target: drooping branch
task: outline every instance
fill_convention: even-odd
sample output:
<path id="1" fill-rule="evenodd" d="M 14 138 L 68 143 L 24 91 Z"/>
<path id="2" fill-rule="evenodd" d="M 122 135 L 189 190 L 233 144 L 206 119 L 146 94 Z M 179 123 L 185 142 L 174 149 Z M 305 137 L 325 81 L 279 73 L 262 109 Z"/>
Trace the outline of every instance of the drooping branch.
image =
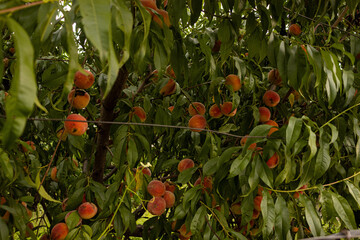
<path id="1" fill-rule="evenodd" d="M 125 67 L 123 67 L 119 70 L 117 78 L 112 88 L 106 98 L 102 101 L 101 110 L 101 115 L 100 117 L 101 121 L 114 121 L 114 109 L 123 89 L 124 89 L 128 77 L 128 73 Z M 95 160 L 92 177 L 95 181 L 99 182 L 103 182 L 104 172 L 106 161 L 107 147 L 109 143 L 110 130 L 111 124 L 99 124 L 99 130 L 97 142 L 97 147 L 95 156 Z"/>

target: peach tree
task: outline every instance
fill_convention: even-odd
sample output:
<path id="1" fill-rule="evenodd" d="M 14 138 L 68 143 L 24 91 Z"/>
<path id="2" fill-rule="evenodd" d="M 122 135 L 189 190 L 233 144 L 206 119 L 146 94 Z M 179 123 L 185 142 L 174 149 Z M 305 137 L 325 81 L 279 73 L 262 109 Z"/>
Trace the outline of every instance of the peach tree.
<path id="1" fill-rule="evenodd" d="M 360 223 L 360 149 L 359 104 L 360 14 L 357 0 L 322 1 L 294 0 L 257 1 L 253 0 L 107 0 L 39 1 L 5 0 L 0 3 L 0 24 L 2 32 L 0 111 L 0 239 L 226 239 L 294 239 L 326 235 L 345 229 L 356 229 Z"/>

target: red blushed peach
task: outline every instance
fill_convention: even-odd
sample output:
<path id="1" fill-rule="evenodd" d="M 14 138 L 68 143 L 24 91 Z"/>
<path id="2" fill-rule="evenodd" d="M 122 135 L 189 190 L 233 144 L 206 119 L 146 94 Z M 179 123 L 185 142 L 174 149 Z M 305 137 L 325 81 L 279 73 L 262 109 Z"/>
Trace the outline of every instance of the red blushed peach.
<path id="1" fill-rule="evenodd" d="M 26 144 L 29 145 L 32 150 L 33 151 L 37 150 L 36 149 L 35 143 L 32 141 L 26 141 Z M 26 147 L 22 146 L 23 153 L 24 152 L 28 152 L 28 149 Z"/>
<path id="2" fill-rule="evenodd" d="M 73 211 L 68 212 L 65 217 L 65 223 L 68 223 L 67 220 L 69 218 L 70 214 L 74 213 L 74 211 L 77 215 L 78 214 L 76 210 L 71 210 Z M 79 226 L 82 222 L 82 217 L 81 219 L 79 215 L 79 220 L 77 225 L 75 226 Z"/>
<path id="3" fill-rule="evenodd" d="M 297 36 L 301 34 L 301 27 L 297 24 L 291 24 L 289 28 L 289 33 L 292 35 Z"/>
<path id="4" fill-rule="evenodd" d="M 260 122 L 264 123 L 265 122 L 269 121 L 271 117 L 271 113 L 269 109 L 265 107 L 259 107 L 259 109 L 260 119 L 259 117 Z"/>
<path id="5" fill-rule="evenodd" d="M 271 169 L 276 167 L 279 163 L 279 155 L 276 153 L 274 153 L 272 157 L 270 157 L 266 163 L 267 164 L 270 169 L 271 167 Z"/>
<path id="6" fill-rule="evenodd" d="M 61 139 L 61 141 L 66 141 L 68 133 L 64 130 L 66 129 L 60 129 L 57 133 L 57 135 L 56 133 L 58 139 L 62 138 Z"/>
<path id="7" fill-rule="evenodd" d="M 73 107 L 77 109 L 82 109 L 86 107 L 89 104 L 90 100 L 90 96 L 86 91 L 81 89 L 77 90 L 73 89 L 68 95 L 67 99 L 69 104 Z"/>
<path id="8" fill-rule="evenodd" d="M 244 146 L 246 143 L 248 135 L 247 135 L 243 137 L 240 142 L 241 146 Z M 251 144 L 248 148 L 248 149 L 253 150 L 257 149 L 256 148 L 256 145 L 258 144 L 255 143 Z"/>
<path id="9" fill-rule="evenodd" d="M 263 193 L 263 187 L 259 186 L 258 188 L 258 192 L 257 195 L 262 196 L 263 195 L 262 191 Z M 270 190 L 268 190 L 269 194 L 270 194 L 273 192 Z"/>
<path id="10" fill-rule="evenodd" d="M 66 237 L 69 231 L 69 230 L 66 224 L 64 223 L 59 223 L 55 225 L 51 231 L 51 239 L 54 240 L 64 240 Z"/>
<path id="11" fill-rule="evenodd" d="M 169 108 L 168 106 L 168 110 L 171 112 L 173 112 L 174 108 L 174 106 L 170 106 Z"/>
<path id="12" fill-rule="evenodd" d="M 170 192 L 174 193 L 176 189 L 176 186 L 174 184 L 167 182 L 164 183 L 166 190 L 166 191 L 170 191 Z"/>
<path id="13" fill-rule="evenodd" d="M 233 214 L 237 215 L 241 215 L 241 205 L 238 201 L 238 203 L 234 203 L 232 204 L 230 209 Z"/>
<path id="14" fill-rule="evenodd" d="M 261 212 L 254 209 L 253 212 L 252 219 L 257 219 L 259 217 L 260 213 Z"/>
<path id="15" fill-rule="evenodd" d="M 158 216 L 164 213 L 166 206 L 166 201 L 161 197 L 154 197 L 148 202 L 147 207 L 147 209 L 150 213 L 154 215 L 158 215 Z"/>
<path id="16" fill-rule="evenodd" d="M 221 47 L 221 43 L 223 43 L 219 40 L 216 40 L 212 49 L 212 52 L 216 53 L 219 52 L 219 51 Z"/>
<path id="17" fill-rule="evenodd" d="M 136 106 L 137 107 L 133 107 L 132 110 L 131 115 L 130 113 L 131 118 L 134 114 L 139 117 L 140 121 L 143 122 L 146 120 L 146 113 L 142 107 Z"/>
<path id="18" fill-rule="evenodd" d="M 263 102 L 264 102 L 266 106 L 270 107 L 274 107 L 280 102 L 280 98 L 279 94 L 274 91 L 270 90 L 268 90 L 268 92 L 267 90 L 263 96 Z"/>
<path id="19" fill-rule="evenodd" d="M 304 192 L 302 191 L 297 191 L 299 192 L 295 192 L 293 196 L 295 199 L 298 199 L 300 195 L 300 194 L 304 194 Z M 306 189 L 307 188 L 307 184 L 305 186 L 304 184 L 301 188 L 300 186 L 300 189 Z"/>
<path id="20" fill-rule="evenodd" d="M 161 181 L 157 180 L 153 180 L 148 184 L 147 188 L 147 192 L 148 190 L 149 194 L 155 197 L 159 197 L 163 196 L 166 190 L 165 186 Z"/>
<path id="21" fill-rule="evenodd" d="M 279 73 L 278 69 L 272 69 L 268 74 L 268 78 L 269 82 L 275 85 L 280 86 L 282 82 L 282 80 Z"/>
<path id="22" fill-rule="evenodd" d="M 83 89 L 87 89 L 91 87 L 94 83 L 95 79 L 94 80 L 94 76 L 90 71 L 86 70 L 82 70 L 86 73 L 85 74 L 81 71 L 77 71 L 75 75 L 74 82 L 74 83 L 78 88 Z"/>
<path id="23" fill-rule="evenodd" d="M 156 0 L 140 0 L 141 4 L 146 8 L 149 13 L 153 16 L 154 14 L 152 10 L 158 11 L 157 5 L 156 4 Z"/>
<path id="24" fill-rule="evenodd" d="M 162 29 L 163 27 L 163 21 L 169 28 L 171 25 L 168 13 L 166 10 L 160 9 L 157 12 L 158 14 L 162 16 L 163 20 L 157 15 L 155 13 L 153 16 L 153 21 L 155 21 Z"/>
<path id="25" fill-rule="evenodd" d="M 219 118 L 223 116 L 223 112 L 222 114 L 221 110 L 217 104 L 214 104 L 210 107 L 209 111 L 209 115 L 214 118 Z"/>
<path id="26" fill-rule="evenodd" d="M 173 69 L 169 64 L 166 69 L 165 73 L 172 78 L 174 78 L 175 80 L 176 77 L 175 73 Z"/>
<path id="27" fill-rule="evenodd" d="M 188 125 L 191 128 L 195 128 L 204 129 L 206 126 L 206 122 L 207 124 L 205 117 L 201 115 L 195 115 L 189 120 Z M 197 132 L 201 132 L 203 130 L 191 129 L 191 131 Z"/>
<path id="28" fill-rule="evenodd" d="M 196 181 L 195 180 L 194 186 L 196 186 L 200 184 L 202 184 L 205 189 L 206 190 L 210 190 L 211 192 L 212 188 L 212 177 L 210 176 L 205 176 L 203 180 L 202 180 L 200 176 Z"/>
<path id="29" fill-rule="evenodd" d="M 87 123 L 85 118 L 82 116 L 78 114 L 70 114 L 67 118 L 64 125 L 66 131 L 71 135 L 78 136 L 83 135 L 86 131 L 88 127 L 88 123 Z M 70 121 L 72 120 L 77 120 L 75 121 Z M 80 122 L 81 121 L 83 122 Z"/>
<path id="30" fill-rule="evenodd" d="M 192 236 L 192 232 L 187 230 L 186 227 L 186 226 L 187 225 L 183 224 L 178 231 L 179 231 L 180 235 L 186 238 L 190 238 Z"/>
<path id="31" fill-rule="evenodd" d="M 274 121 L 272 120 L 270 120 L 264 123 L 265 124 L 270 125 L 275 127 L 270 129 L 268 135 L 266 136 L 270 136 L 273 132 L 278 131 L 278 124 Z"/>
<path id="32" fill-rule="evenodd" d="M 51 174 L 50 175 L 52 180 L 58 182 L 57 173 L 57 167 L 53 167 L 51 171 Z"/>
<path id="33" fill-rule="evenodd" d="M 175 195 L 170 191 L 165 191 L 165 195 L 164 193 L 163 197 L 166 203 L 166 208 L 170 208 L 174 205 L 175 201 Z"/>
<path id="34" fill-rule="evenodd" d="M 82 219 L 90 219 L 94 217 L 97 213 L 97 206 L 94 204 L 89 202 L 85 202 L 80 205 L 78 209 L 78 213 Z"/>
<path id="35" fill-rule="evenodd" d="M 220 104 L 221 111 L 225 116 L 234 117 L 237 111 L 236 107 L 231 113 L 232 107 L 233 107 L 232 102 L 224 102 L 221 106 Z"/>
<path id="36" fill-rule="evenodd" d="M 151 170 L 149 168 L 145 167 L 142 169 L 142 173 L 145 175 L 149 175 L 147 176 L 151 177 Z"/>
<path id="37" fill-rule="evenodd" d="M 192 116 L 199 114 L 200 115 L 204 115 L 206 111 L 205 107 L 202 103 L 198 102 L 194 102 L 189 105 L 188 110 L 189 114 Z"/>
<path id="38" fill-rule="evenodd" d="M 225 85 L 227 85 L 232 86 L 232 87 L 234 91 L 238 91 L 241 87 L 241 83 L 240 79 L 237 75 L 231 74 L 227 76 L 225 80 Z"/>
<path id="39" fill-rule="evenodd" d="M 256 196 L 254 199 L 254 209 L 258 211 L 261 211 L 261 204 L 263 197 L 261 196 Z"/>
<path id="40" fill-rule="evenodd" d="M 41 240 L 50 240 L 50 236 L 47 234 L 43 234 L 40 239 Z"/>
<path id="41" fill-rule="evenodd" d="M 293 226 L 292 228 L 292 232 L 297 233 L 299 229 L 298 227 Z"/>
<path id="42" fill-rule="evenodd" d="M 176 83 L 173 79 L 169 79 L 169 80 L 166 85 L 161 88 L 160 90 L 160 94 L 164 95 L 162 96 L 167 96 L 172 94 L 175 93 L 176 89 Z"/>
<path id="43" fill-rule="evenodd" d="M 179 172 L 183 172 L 185 170 L 189 168 L 193 168 L 195 165 L 192 159 L 186 158 L 182 160 L 181 160 L 178 165 L 178 170 Z"/>

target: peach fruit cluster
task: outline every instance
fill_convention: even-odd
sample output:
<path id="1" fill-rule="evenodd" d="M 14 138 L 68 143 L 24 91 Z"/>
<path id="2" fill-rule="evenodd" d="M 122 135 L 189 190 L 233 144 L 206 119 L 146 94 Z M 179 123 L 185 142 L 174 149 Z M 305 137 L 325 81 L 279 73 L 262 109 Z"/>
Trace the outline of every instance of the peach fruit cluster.
<path id="1" fill-rule="evenodd" d="M 152 180 L 147 187 L 147 192 L 154 197 L 148 202 L 147 207 L 147 209 L 151 214 L 160 216 L 160 215 L 164 213 L 166 208 L 171 208 L 175 203 L 175 196 L 173 192 L 175 191 L 175 186 L 170 184 L 166 182 L 165 184 L 162 182 L 158 180 Z M 169 186 L 174 186 L 172 187 Z"/>

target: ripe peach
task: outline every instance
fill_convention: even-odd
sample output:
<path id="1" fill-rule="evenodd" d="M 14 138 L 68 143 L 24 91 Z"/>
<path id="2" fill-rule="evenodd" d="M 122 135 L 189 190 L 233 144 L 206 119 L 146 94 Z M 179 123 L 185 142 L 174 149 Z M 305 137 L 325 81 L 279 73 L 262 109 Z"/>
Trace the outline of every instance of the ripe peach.
<path id="1" fill-rule="evenodd" d="M 174 108 L 174 106 L 170 106 L 169 108 L 168 106 L 168 110 L 171 112 L 173 112 Z"/>
<path id="2" fill-rule="evenodd" d="M 212 177 L 210 176 L 205 176 L 203 180 L 202 180 L 200 176 L 196 181 L 195 180 L 194 186 L 196 186 L 200 184 L 202 184 L 204 188 L 210 190 L 211 192 L 212 188 Z"/>
<path id="3" fill-rule="evenodd" d="M 147 175 L 151 177 L 151 170 L 149 168 L 145 167 L 143 168 L 142 169 L 142 173 L 145 175 Z"/>
<path id="4" fill-rule="evenodd" d="M 178 165 L 178 171 L 181 172 L 189 168 L 193 168 L 195 165 L 192 159 L 186 158 L 182 160 L 181 160 Z"/>
<path id="5" fill-rule="evenodd" d="M 243 137 L 240 142 L 241 146 L 243 146 L 247 143 L 246 142 L 248 135 L 247 135 Z M 248 148 L 248 149 L 253 150 L 257 149 L 256 148 L 256 145 L 258 144 L 255 143 L 251 144 Z"/>
<path id="6" fill-rule="evenodd" d="M 206 111 L 205 107 L 202 103 L 198 102 L 194 102 L 189 105 L 188 110 L 189 114 L 192 116 L 199 114 L 200 115 L 204 115 Z"/>
<path id="7" fill-rule="evenodd" d="M 160 94 L 164 95 L 162 96 L 167 96 L 172 94 L 175 93 L 176 89 L 176 83 L 173 79 L 169 79 L 169 80 L 166 85 L 161 88 L 160 90 Z"/>
<path id="8" fill-rule="evenodd" d="M 266 106 L 271 107 L 275 107 L 280 101 L 280 97 L 278 93 L 274 91 L 270 90 L 268 90 L 268 92 L 267 90 L 263 96 L 263 100 Z"/>
<path id="9" fill-rule="evenodd" d="M 297 36 L 301 34 L 301 27 L 297 24 L 291 24 L 289 28 L 289 33 L 292 35 Z"/>
<path id="10" fill-rule="evenodd" d="M 238 201 L 237 203 L 234 203 L 232 204 L 230 209 L 232 213 L 234 213 L 236 215 L 241 215 L 241 205 Z"/>
<path id="11" fill-rule="evenodd" d="M 175 201 L 175 195 L 170 191 L 165 191 L 164 195 L 163 197 L 166 203 L 166 208 L 170 208 L 174 205 Z"/>
<path id="12" fill-rule="evenodd" d="M 227 85 L 232 86 L 232 87 L 234 91 L 238 91 L 241 87 L 241 83 L 240 79 L 237 75 L 231 74 L 227 76 L 225 80 L 225 85 Z"/>
<path id="13" fill-rule="evenodd" d="M 75 214 L 78 214 L 76 210 L 71 210 L 73 211 L 68 212 L 65 217 L 65 223 L 67 223 L 67 220 L 70 215 L 71 214 L 75 212 L 77 213 Z M 81 219 L 79 215 L 79 220 L 77 225 L 75 226 L 79 226 L 82 222 L 82 217 Z"/>
<path id="14" fill-rule="evenodd" d="M 298 227 L 293 226 L 292 228 L 292 232 L 297 233 L 299 229 Z"/>
<path id="15" fill-rule="evenodd" d="M 34 227 L 33 224 L 30 222 L 26 224 L 28 226 L 26 227 L 29 228 L 31 231 Z M 26 238 L 30 237 L 30 234 L 26 228 L 25 238 L 26 236 Z"/>
<path id="16" fill-rule="evenodd" d="M 51 231 L 51 239 L 54 240 L 64 240 L 66 237 L 69 231 L 68 226 L 64 223 L 59 223 L 55 225 Z"/>
<path id="17" fill-rule="evenodd" d="M 175 79 L 176 77 L 175 73 L 172 67 L 170 66 L 172 65 L 168 65 L 165 71 L 166 74 L 172 78 Z"/>
<path id="18" fill-rule="evenodd" d="M 265 122 L 269 121 L 271 117 L 271 113 L 269 109 L 266 107 L 259 107 L 259 109 L 260 119 L 259 117 L 260 122 L 264 123 Z"/>
<path id="19" fill-rule="evenodd" d="M 35 143 L 32 141 L 26 141 L 26 144 L 28 144 L 32 150 L 33 151 L 37 150 L 36 149 Z M 28 149 L 23 146 L 22 147 L 23 152 L 28 152 Z"/>
<path id="20" fill-rule="evenodd" d="M 186 227 L 186 226 L 187 225 L 183 224 L 178 231 L 179 231 L 180 235 L 186 238 L 190 238 L 192 236 L 192 232 L 187 230 Z"/>
<path id="21" fill-rule="evenodd" d="M 263 193 L 263 187 L 259 186 L 258 188 L 258 192 L 257 195 L 262 196 L 263 195 L 262 191 Z M 268 190 L 268 193 L 270 194 L 273 192 L 270 190 Z"/>
<path id="22" fill-rule="evenodd" d="M 25 208 L 28 216 L 31 217 L 32 217 L 32 211 L 27 208 L 27 203 L 25 202 L 21 202 L 21 203 Z"/>
<path id="23" fill-rule="evenodd" d="M 156 0 L 140 0 L 141 3 L 147 10 L 152 16 L 155 15 L 152 10 L 153 10 L 157 11 L 158 9 L 156 4 Z"/>
<path id="24" fill-rule="evenodd" d="M 252 219 L 257 219 L 259 217 L 260 213 L 260 211 L 257 211 L 255 208 L 253 211 Z"/>
<path id="25" fill-rule="evenodd" d="M 75 74 L 74 83 L 78 88 L 83 89 L 87 89 L 91 87 L 94 83 L 95 79 L 93 74 L 90 71 L 86 70 L 82 70 L 87 74 L 85 74 L 81 71 L 77 71 Z"/>
<path id="26" fill-rule="evenodd" d="M 304 194 L 304 192 L 302 191 L 297 191 L 299 192 L 295 192 L 293 196 L 295 199 L 298 199 L 300 195 L 300 194 Z M 304 184 L 301 188 L 300 186 L 300 189 L 306 189 L 307 188 L 307 184 L 305 186 Z"/>
<path id="27" fill-rule="evenodd" d="M 41 236 L 40 240 L 50 240 L 50 236 L 46 233 Z"/>
<path id="28" fill-rule="evenodd" d="M 189 120 L 188 125 L 191 128 L 195 128 L 204 129 L 206 126 L 206 122 L 207 124 L 205 117 L 201 115 L 195 115 Z M 197 132 L 201 132 L 203 130 L 191 129 L 191 131 Z"/>
<path id="29" fill-rule="evenodd" d="M 165 186 L 161 181 L 157 180 L 153 180 L 148 184 L 147 188 L 147 192 L 148 190 L 149 194 L 155 197 L 159 197 L 163 196 L 166 190 Z"/>
<path id="30" fill-rule="evenodd" d="M 2 219 L 6 222 L 10 221 L 9 220 L 10 214 L 10 212 L 6 211 L 4 215 L 3 214 Z"/>
<path id="31" fill-rule="evenodd" d="M 223 43 L 219 40 L 216 40 L 212 49 L 212 52 L 216 53 L 217 51 L 218 53 L 221 47 L 221 43 Z"/>
<path id="32" fill-rule="evenodd" d="M 157 11 L 158 14 L 162 16 L 163 20 L 157 15 L 155 14 L 153 15 L 153 19 L 162 29 L 163 27 L 163 21 L 169 28 L 171 25 L 168 13 L 166 10 L 160 9 Z"/>
<path id="33" fill-rule="evenodd" d="M 221 106 L 220 104 L 221 111 L 225 116 L 234 117 L 237 111 L 236 107 L 232 112 L 231 112 L 233 105 L 232 107 L 232 102 L 224 102 Z"/>
<path id="34" fill-rule="evenodd" d="M 73 107 L 77 109 L 82 109 L 84 108 L 89 104 L 90 100 L 90 95 L 84 90 L 80 89 L 76 90 L 74 88 L 68 95 L 67 99 L 69 104 Z"/>
<path id="35" fill-rule="evenodd" d="M 88 123 L 86 121 L 85 123 L 86 119 L 84 117 L 78 114 L 70 114 L 67 118 L 64 125 L 66 132 L 72 135 L 77 136 L 83 135 L 86 131 L 88 127 Z M 83 121 L 85 122 L 77 122 L 79 121 Z M 75 121 L 70 121 L 72 120 L 77 120 Z"/>
<path id="36" fill-rule="evenodd" d="M 261 204 L 263 197 L 261 196 L 256 196 L 254 199 L 254 209 L 258 211 L 261 211 Z"/>
<path id="37" fill-rule="evenodd" d="M 58 181 L 57 174 L 57 167 L 53 167 L 51 171 L 51 175 L 50 175 L 52 180 L 57 182 Z"/>
<path id="38" fill-rule="evenodd" d="M 274 153 L 272 157 L 270 157 L 266 163 L 267 164 L 270 169 L 271 167 L 271 169 L 276 167 L 279 163 L 279 155 L 276 153 Z"/>
<path id="39" fill-rule="evenodd" d="M 96 205 L 92 203 L 88 202 L 83 202 L 78 208 L 78 213 L 82 219 L 90 219 L 94 217 L 96 215 L 97 211 L 98 210 Z"/>
<path id="40" fill-rule="evenodd" d="M 176 189 L 176 186 L 170 182 L 166 182 L 164 183 L 166 190 L 166 191 L 170 191 L 170 192 L 174 193 Z"/>
<path id="41" fill-rule="evenodd" d="M 166 206 L 166 201 L 161 197 L 154 197 L 148 202 L 147 207 L 147 209 L 150 213 L 154 215 L 158 215 L 158 216 L 164 213 Z"/>
<path id="42" fill-rule="evenodd" d="M 132 113 L 130 114 L 131 118 L 134 114 L 139 117 L 140 121 L 143 122 L 146 120 L 146 113 L 142 107 L 136 106 L 132 108 Z"/>
<path id="43" fill-rule="evenodd" d="M 273 132 L 278 131 L 278 125 L 275 121 L 271 120 L 268 121 L 263 124 L 265 124 L 270 125 L 275 127 L 277 128 L 272 128 L 270 129 L 268 135 L 266 136 L 270 136 Z"/>
<path id="44" fill-rule="evenodd" d="M 66 132 L 64 128 L 63 128 L 59 130 L 56 135 L 57 135 L 57 137 L 59 140 L 61 136 L 61 141 L 66 141 L 68 133 Z"/>
<path id="45" fill-rule="evenodd" d="M 222 117 L 223 114 L 220 109 L 218 105 L 217 104 L 213 104 L 210 108 L 209 111 L 209 115 L 214 118 L 218 118 Z"/>
<path id="46" fill-rule="evenodd" d="M 282 80 L 279 73 L 278 69 L 272 69 L 268 74 L 268 80 L 271 81 L 269 82 L 278 86 L 280 86 L 282 82 Z"/>

